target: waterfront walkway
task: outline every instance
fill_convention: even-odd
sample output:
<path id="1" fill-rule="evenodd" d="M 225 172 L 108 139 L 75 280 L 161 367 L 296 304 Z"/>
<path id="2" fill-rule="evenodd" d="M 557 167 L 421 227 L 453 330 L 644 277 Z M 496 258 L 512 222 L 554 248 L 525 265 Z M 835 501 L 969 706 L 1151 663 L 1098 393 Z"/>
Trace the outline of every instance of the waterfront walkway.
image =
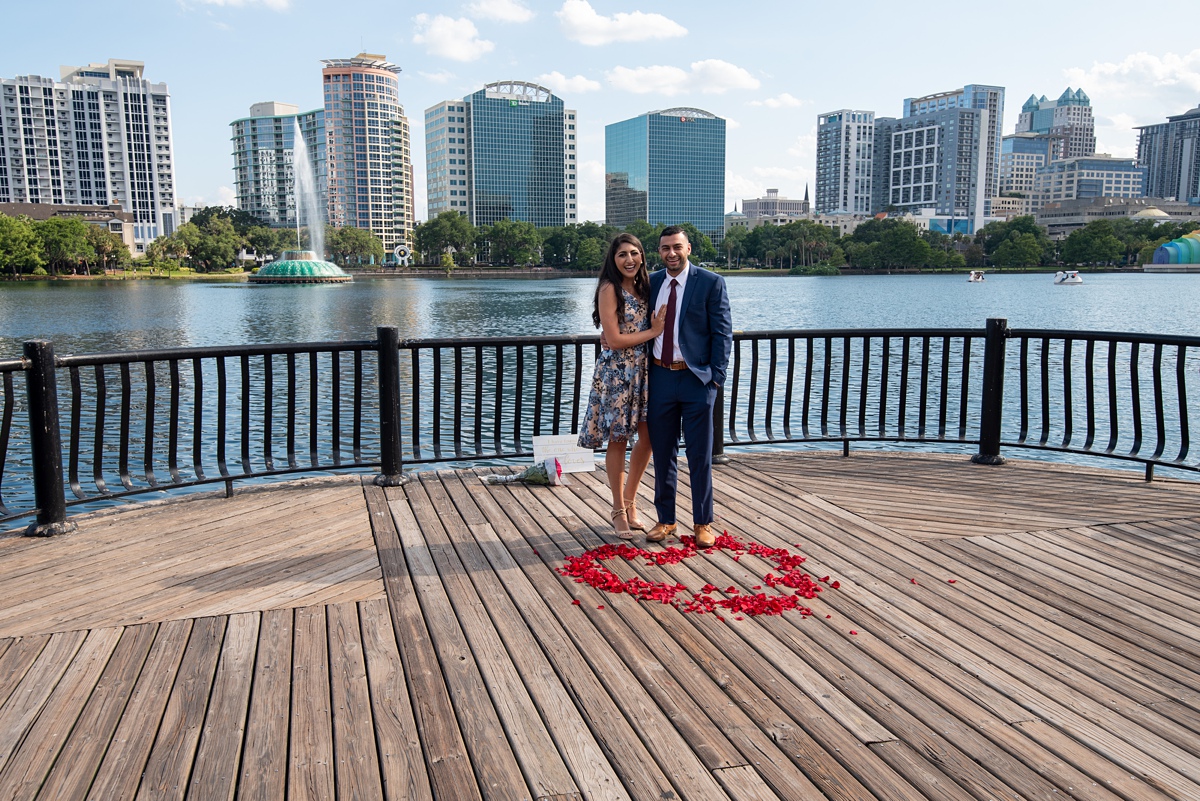
<path id="1" fill-rule="evenodd" d="M 79 531 L 51 540 L 0 538 L 0 798 L 507 799 L 1080 799 L 1200 799 L 1200 486 L 1182 481 L 1143 482 L 1139 473 L 1069 468 L 1029 462 L 982 468 L 959 456 L 860 453 L 743 455 L 715 471 L 719 526 L 740 540 L 803 554 L 811 577 L 829 578 L 803 615 L 687 614 L 661 603 L 601 592 L 555 572 L 565 558 L 611 540 L 603 473 L 575 476 L 565 487 L 487 486 L 478 471 L 425 472 L 402 488 L 382 490 L 355 478 L 328 478 L 139 506 L 80 518 Z M 639 560 L 613 566 L 623 580 L 635 576 L 719 598 L 758 593 L 773 565 L 750 553 L 721 550 L 656 567 Z"/>

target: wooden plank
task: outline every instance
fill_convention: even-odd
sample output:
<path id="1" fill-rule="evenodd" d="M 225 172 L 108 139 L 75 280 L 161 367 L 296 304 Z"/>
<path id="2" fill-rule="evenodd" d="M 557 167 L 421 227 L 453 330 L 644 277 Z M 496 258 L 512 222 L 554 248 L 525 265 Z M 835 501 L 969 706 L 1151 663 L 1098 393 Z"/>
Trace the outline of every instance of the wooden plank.
<path id="1" fill-rule="evenodd" d="M 473 531 L 482 552 L 496 574 L 504 576 L 504 585 L 530 632 L 534 634 L 564 691 L 570 696 L 571 706 L 562 708 L 565 717 L 573 708 L 603 752 L 603 764 L 597 764 L 590 773 L 576 762 L 569 763 L 582 788 L 603 798 L 669 798 L 674 789 L 647 746 L 657 744 L 648 727 L 643 727 L 638 716 L 619 704 L 567 633 L 591 625 L 577 609 L 569 606 L 570 597 L 553 574 L 543 568 L 537 554 L 504 513 L 501 504 L 516 504 L 508 493 L 494 496 L 470 475 L 464 479 L 464 488 L 493 525 L 480 526 Z M 615 772 L 621 783 L 614 786 L 608 777 Z M 573 751 L 563 747 L 564 755 Z M 598 777 L 596 782 L 584 777 Z"/>
<path id="2" fill-rule="evenodd" d="M 137 795 L 138 799 L 182 799 L 186 794 L 217 664 L 227 623 L 226 617 L 200 619 L 195 622 L 161 721 L 158 726 L 158 733 L 148 758 Z"/>
<path id="3" fill-rule="evenodd" d="M 777 801 L 781 797 L 750 764 L 715 770 L 714 775 L 725 791 L 733 801 Z M 798 801 L 822 801 L 827 797 L 813 788 L 802 786 L 789 788 L 788 798 Z"/>
<path id="4" fill-rule="evenodd" d="M 1176 746 L 1140 727 L 1134 727 L 1110 714 L 1082 694 L 1063 687 L 1055 676 L 1044 673 L 987 642 L 968 627 L 944 618 L 940 631 L 925 630 L 919 634 L 933 652 L 941 651 L 970 671 L 976 673 L 984 684 L 1013 694 L 1014 699 L 1038 716 L 1052 720 L 1128 769 L 1138 763 L 1153 773 L 1153 781 L 1175 793 L 1190 785 L 1190 779 L 1183 778 L 1198 764 Z M 912 601 L 908 595 L 893 593 L 887 599 L 893 610 L 889 616 L 892 620 L 905 619 L 905 631 L 912 635 L 923 627 L 914 615 L 929 617 L 930 611 Z M 1135 753 L 1140 748 L 1133 743 L 1145 743 L 1140 749 L 1154 749 L 1156 764 L 1147 768 Z M 1003 632 L 996 632 L 995 636 L 1004 636 Z M 902 586 L 896 576 L 897 586 Z"/>
<path id="5" fill-rule="evenodd" d="M 341 799 L 383 798 L 380 768 L 372 722 L 372 711 L 357 606 L 352 604 L 326 606 L 328 627 L 334 762 L 337 796 Z"/>
<path id="6" fill-rule="evenodd" d="M 433 797 L 421 749 L 421 744 L 408 695 L 407 684 L 387 604 L 386 598 L 359 602 L 359 615 L 362 626 L 363 646 L 373 719 L 385 797 L 391 799 L 409 799 L 413 801 L 432 801 Z"/>
<path id="7" fill-rule="evenodd" d="M 518 564 L 539 566 L 536 579 L 532 570 L 528 573 L 544 594 L 553 592 L 551 609 L 560 608 L 569 614 L 571 609 L 568 583 L 584 602 L 573 610 L 582 613 L 590 625 L 569 622 L 566 618 L 560 624 L 610 693 L 621 700 L 621 708 L 630 724 L 637 730 L 663 772 L 670 778 L 675 792 L 684 797 L 721 798 L 724 792 L 651 693 L 642 684 L 602 632 L 602 620 L 596 591 L 572 583 L 546 570 L 542 562 L 557 563 L 564 557 L 560 544 L 577 552 L 581 549 L 568 530 L 579 521 L 562 521 L 550 514 L 526 511 L 537 507 L 528 487 L 499 486 L 494 492 L 509 496 L 500 503 L 515 525 L 513 539 L 505 543 L 515 554 Z M 664 675 L 650 678 L 667 682 L 671 679 Z"/>
<path id="8" fill-rule="evenodd" d="M 4 767 L 14 755 L 29 728 L 65 672 L 85 639 L 87 632 L 71 632 L 52 635 L 44 647 L 0 709 L 0 768 Z"/>
<path id="9" fill-rule="evenodd" d="M 233 799 L 237 783 L 246 724 L 260 620 L 257 612 L 234 614 L 229 617 L 201 737 L 187 794 L 188 798 L 203 800 Z"/>
<path id="10" fill-rule="evenodd" d="M 293 637 L 293 609 L 263 611 L 260 622 L 250 702 L 241 760 L 241 775 L 237 790 L 237 798 L 258 801 L 281 801 L 286 797 Z"/>
<path id="11" fill-rule="evenodd" d="M 327 801 L 335 796 L 329 668 L 325 608 L 309 607 L 295 610 L 292 677 L 291 720 L 287 798 L 297 801 Z"/>
<path id="12" fill-rule="evenodd" d="M 23 746 L 5 763 L 0 775 L 0 799 L 32 798 L 37 792 L 64 743 L 121 636 L 120 629 L 107 629 L 90 632 L 74 656 L 70 664 L 40 710 L 36 719 L 28 730 Z"/>
<path id="13" fill-rule="evenodd" d="M 192 619 L 165 623 L 158 627 L 155 640 L 87 796 L 94 801 L 133 798 L 150 752 L 193 627 Z"/>
<path id="14" fill-rule="evenodd" d="M 438 656 L 462 734 L 481 789 L 488 798 L 527 798 L 530 793 L 492 700 L 486 690 L 480 668 L 451 606 L 426 542 L 406 499 L 389 502 L 406 561 L 410 568 L 414 589 L 430 635 L 430 643 Z"/>
<path id="15" fill-rule="evenodd" d="M 369 478 L 363 484 L 388 596 L 389 608 L 403 666 L 409 685 L 409 696 L 429 771 L 428 775 L 434 797 L 459 799 L 482 798 L 456 721 L 453 707 L 417 601 L 399 537 L 383 490 L 369 483 Z"/>
<path id="16" fill-rule="evenodd" d="M 451 544 L 447 529 L 455 529 L 461 537 L 465 526 L 437 475 L 430 475 L 406 487 L 411 507 L 419 522 L 429 551 L 442 578 L 442 583 L 479 669 L 520 769 L 535 797 L 566 795 L 579 791 L 544 722 L 543 713 L 531 698 L 530 691 L 497 629 L 493 606 L 500 601 L 496 595 L 481 595 L 475 589 L 468 570 Z"/>
<path id="17" fill-rule="evenodd" d="M 50 640 L 50 634 L 29 635 L 11 638 L 9 647 L 0 658 L 0 708 L 8 701 L 12 692 L 24 678 L 27 671 L 31 667 Z"/>
<path id="18" fill-rule="evenodd" d="M 746 710 L 787 759 L 791 760 L 830 798 L 903 797 L 913 790 L 899 775 L 864 751 L 854 733 L 891 739 L 892 735 L 879 725 L 869 726 L 860 709 L 854 716 L 854 727 L 848 730 L 765 657 L 763 647 L 782 655 L 775 642 L 741 623 L 733 627 L 711 615 L 689 615 L 689 621 L 700 637 L 687 638 L 688 626 L 670 621 L 680 614 L 675 610 L 654 604 L 642 604 L 689 652 L 694 660 L 714 677 L 739 708 Z M 701 557 L 662 567 L 662 576 L 654 568 L 635 563 L 648 580 L 676 582 L 695 587 L 714 581 L 728 587 L 731 575 L 718 572 L 717 557 Z M 780 767 L 771 763 L 768 750 L 753 761 L 759 772 L 781 793 L 789 785 Z M 723 731 L 738 730 L 735 721 L 719 721 Z M 759 688 L 770 687 L 771 699 L 763 698 Z M 791 654 L 786 654 L 783 661 L 791 661 Z M 614 569 L 630 569 L 632 564 Z"/>
<path id="19" fill-rule="evenodd" d="M 84 798 L 121 718 L 157 633 L 158 623 L 125 628 L 114 651 L 38 794 L 38 798 L 48 801 L 69 798 Z"/>

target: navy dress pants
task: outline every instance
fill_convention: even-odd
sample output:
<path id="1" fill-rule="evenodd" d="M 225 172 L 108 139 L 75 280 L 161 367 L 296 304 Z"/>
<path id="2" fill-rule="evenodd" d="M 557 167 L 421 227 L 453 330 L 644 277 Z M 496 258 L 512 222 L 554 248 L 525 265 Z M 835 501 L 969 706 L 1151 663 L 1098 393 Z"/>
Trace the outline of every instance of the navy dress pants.
<path id="1" fill-rule="evenodd" d="M 670 370 L 652 363 L 649 367 L 649 400 L 647 422 L 655 467 L 655 504 L 658 521 L 667 524 L 676 523 L 677 463 L 680 433 L 684 438 L 690 476 L 694 525 L 713 523 L 712 458 L 713 436 L 713 412 L 717 391 L 716 385 L 705 385 L 689 370 Z"/>

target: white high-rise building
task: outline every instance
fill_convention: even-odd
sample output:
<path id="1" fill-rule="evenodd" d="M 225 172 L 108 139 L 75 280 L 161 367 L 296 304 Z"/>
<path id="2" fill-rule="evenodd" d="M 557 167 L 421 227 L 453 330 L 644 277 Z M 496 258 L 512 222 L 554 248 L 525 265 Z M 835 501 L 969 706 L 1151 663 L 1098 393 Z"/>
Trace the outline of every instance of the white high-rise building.
<path id="1" fill-rule="evenodd" d="M 873 147 L 875 119 L 874 111 L 842 110 L 818 115 L 817 169 L 815 213 L 828 214 L 837 212 L 866 213 L 871 212 Z"/>
<path id="2" fill-rule="evenodd" d="M 144 62 L 112 59 L 105 64 L 93 64 L 83 67 L 62 67 L 60 81 L 29 74 L 0 82 L 0 202 L 66 205 L 119 205 L 134 216 L 135 252 L 143 252 L 147 243 L 174 230 L 176 205 L 169 89 L 165 83 L 152 83 L 143 77 Z"/>
<path id="3" fill-rule="evenodd" d="M 984 214 L 991 197 L 998 195 L 1000 158 L 1005 87 L 986 85 L 967 85 L 960 89 L 937 93 L 918 98 L 909 98 L 904 101 L 903 117 L 908 117 L 956 108 L 964 108 L 982 110 L 987 112 L 984 118 L 982 161 L 982 189 L 985 200 Z"/>

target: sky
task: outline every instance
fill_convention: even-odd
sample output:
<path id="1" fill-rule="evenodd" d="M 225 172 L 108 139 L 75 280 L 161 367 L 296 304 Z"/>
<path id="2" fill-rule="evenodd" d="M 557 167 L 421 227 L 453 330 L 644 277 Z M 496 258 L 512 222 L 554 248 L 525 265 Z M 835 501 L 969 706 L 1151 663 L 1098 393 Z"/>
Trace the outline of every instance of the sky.
<path id="1" fill-rule="evenodd" d="M 1056 99 L 1066 87 L 1083 88 L 1092 100 L 1098 152 L 1135 157 L 1138 125 L 1154 124 L 1200 105 L 1200 49 L 1194 48 L 1194 2 L 1164 0 L 1139 13 L 1123 2 L 1031 2 L 931 4 L 792 2 L 761 3 L 660 0 L 337 0 L 129 0 L 116 6 L 53 0 L 44 4 L 12 3 L 3 14 L 8 35 L 0 52 L 0 78 L 34 74 L 58 79 L 60 65 L 79 66 L 115 58 L 144 61 L 146 78 L 168 84 L 171 95 L 178 203 L 234 205 L 230 122 L 247 116 L 252 103 L 274 100 L 316 110 L 321 104 L 321 59 L 352 57 L 360 52 L 381 54 L 400 67 L 400 99 L 411 125 L 417 220 L 426 220 L 424 110 L 444 100 L 459 99 L 495 81 L 525 81 L 543 84 L 578 112 L 579 220 L 604 220 L 604 126 L 651 111 L 679 107 L 700 108 L 727 120 L 726 210 L 773 187 L 784 197 L 801 198 L 808 186 L 815 195 L 816 117 L 841 108 L 872 110 L 879 116 L 900 116 L 904 98 L 951 90 L 973 83 L 1006 87 L 1003 133 L 1013 133 L 1022 103 L 1032 94 Z"/>

